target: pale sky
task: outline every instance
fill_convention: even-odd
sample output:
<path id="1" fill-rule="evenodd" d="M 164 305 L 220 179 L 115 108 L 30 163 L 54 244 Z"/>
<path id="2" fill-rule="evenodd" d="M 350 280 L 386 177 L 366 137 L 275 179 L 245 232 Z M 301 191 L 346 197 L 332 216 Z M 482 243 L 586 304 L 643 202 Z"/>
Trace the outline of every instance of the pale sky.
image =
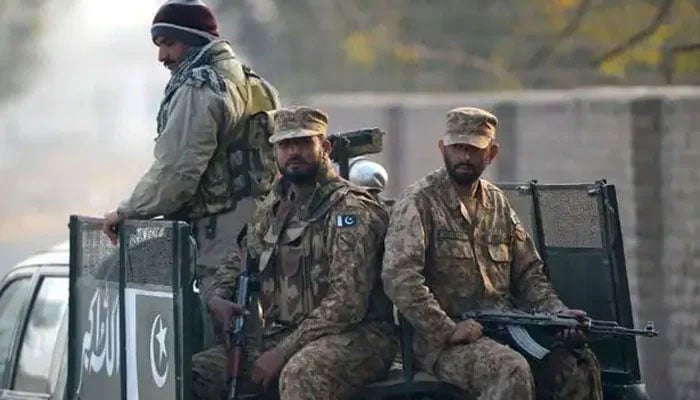
<path id="1" fill-rule="evenodd" d="M 68 239 L 66 224 L 70 214 L 101 216 L 112 209 L 128 194 L 152 161 L 153 138 L 155 134 L 155 116 L 165 84 L 171 74 L 157 61 L 157 49 L 150 40 L 150 23 L 162 0 L 72 0 L 68 2 L 51 2 L 46 13 L 45 32 L 37 44 L 39 65 L 25 91 L 0 107 L 0 187 L 13 187 L 12 191 L 5 191 L 0 199 L 0 271 L 32 252 Z M 9 138 L 3 143 L 4 134 Z"/>
<path id="2" fill-rule="evenodd" d="M 141 27 L 146 31 L 157 9 L 165 1 L 161 0 L 122 0 L 118 1 L 110 0 L 78 0 L 78 14 L 79 20 L 86 22 L 86 27 L 95 33 L 111 32 L 115 30 L 131 27 Z"/>

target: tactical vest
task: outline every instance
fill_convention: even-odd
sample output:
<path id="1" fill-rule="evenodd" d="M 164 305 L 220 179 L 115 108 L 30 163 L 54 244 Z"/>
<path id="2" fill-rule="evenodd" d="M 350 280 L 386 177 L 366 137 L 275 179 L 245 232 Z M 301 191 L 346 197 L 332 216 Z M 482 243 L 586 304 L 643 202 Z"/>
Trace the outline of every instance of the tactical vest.
<path id="1" fill-rule="evenodd" d="M 272 133 L 272 118 L 269 112 L 281 107 L 276 89 L 249 68 L 234 59 L 236 70 L 223 76 L 230 90 L 242 98 L 245 107 L 240 118 L 223 137 L 219 137 L 219 143 L 207 168 L 201 178 L 199 186 L 193 199 L 173 217 L 188 220 L 215 215 L 234 209 L 240 200 L 247 197 L 260 200 L 270 191 L 277 172 L 272 146 L 267 139 Z"/>
<path id="2" fill-rule="evenodd" d="M 245 82 L 236 82 L 240 91 L 247 94 L 246 106 L 244 116 L 236 126 L 228 144 L 220 147 L 225 151 L 228 157 L 227 165 L 230 173 L 229 188 L 232 197 L 235 203 L 245 197 L 253 197 L 259 200 L 270 192 L 277 172 L 272 146 L 268 141 L 273 129 L 273 119 L 269 112 L 278 108 L 280 104 L 276 91 L 269 83 L 247 67 L 243 65 L 243 70 L 246 77 Z"/>

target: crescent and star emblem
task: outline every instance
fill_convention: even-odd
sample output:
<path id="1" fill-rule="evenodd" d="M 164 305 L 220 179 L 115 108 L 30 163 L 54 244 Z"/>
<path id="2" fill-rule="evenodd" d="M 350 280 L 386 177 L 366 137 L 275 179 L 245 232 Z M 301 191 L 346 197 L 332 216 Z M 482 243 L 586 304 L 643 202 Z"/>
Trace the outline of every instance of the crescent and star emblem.
<path id="1" fill-rule="evenodd" d="M 357 220 L 355 215 L 338 215 L 336 221 L 336 225 L 339 227 L 349 227 L 354 226 L 357 222 Z"/>
<path id="2" fill-rule="evenodd" d="M 149 352 L 150 356 L 150 362 L 152 377 L 157 387 L 161 388 L 164 386 L 167 379 L 169 366 L 167 358 L 168 356 L 165 342 L 168 328 L 163 326 L 162 316 L 158 314 L 153 321 L 151 329 Z M 157 343 L 158 351 L 156 356 L 155 346 L 153 345 Z M 161 373 L 162 365 L 165 364 L 164 370 Z M 156 357 L 157 356 L 158 360 L 156 363 Z M 165 358 L 165 363 L 162 362 Z"/>

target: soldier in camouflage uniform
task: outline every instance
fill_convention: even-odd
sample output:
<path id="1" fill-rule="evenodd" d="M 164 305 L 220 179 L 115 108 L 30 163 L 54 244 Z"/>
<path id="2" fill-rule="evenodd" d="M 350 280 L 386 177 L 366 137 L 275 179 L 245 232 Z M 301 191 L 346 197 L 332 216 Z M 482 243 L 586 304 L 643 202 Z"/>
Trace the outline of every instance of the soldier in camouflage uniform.
<path id="1" fill-rule="evenodd" d="M 495 141 L 497 117 L 481 109 L 464 107 L 450 110 L 447 115 L 447 132 L 439 142 L 445 165 L 403 191 L 394 205 L 386 238 L 382 277 L 386 292 L 400 311 L 416 329 L 414 348 L 420 366 L 441 380 L 456 385 L 477 399 L 598 399 L 602 398 L 599 366 L 594 354 L 585 347 L 583 334 L 577 330 L 564 332 L 560 345 L 541 362 L 528 361 L 512 348 L 492 338 L 482 336 L 482 326 L 473 320 L 458 321 L 456 317 L 466 310 L 521 310 L 571 314 L 580 318 L 586 314 L 582 311 L 569 309 L 561 302 L 543 271 L 543 264 L 532 240 L 501 190 L 480 176 L 499 151 Z"/>
<path id="2" fill-rule="evenodd" d="M 261 284 L 260 302 L 262 342 L 255 347 L 251 339 L 244 374 L 249 384 L 246 391 L 267 390 L 271 393 L 277 391 L 281 399 L 346 399 L 366 383 L 384 377 L 397 350 L 392 323 L 392 306 L 382 289 L 380 277 L 382 245 L 389 216 L 369 193 L 337 176 L 329 159 L 330 143 L 326 140 L 327 116 L 320 110 L 304 107 L 277 110 L 274 115 L 274 132 L 270 139 L 282 177 L 251 219 L 244 245 L 255 260 Z M 218 399 L 226 379 L 225 346 L 220 346 L 194 356 L 194 384 L 197 399 Z M 236 278 L 240 270 L 240 257 L 235 254 L 218 270 L 209 309 L 219 332 L 230 325 L 231 317 L 242 310 L 228 300 L 233 298 Z M 250 315 L 249 333 L 256 331 Z"/>

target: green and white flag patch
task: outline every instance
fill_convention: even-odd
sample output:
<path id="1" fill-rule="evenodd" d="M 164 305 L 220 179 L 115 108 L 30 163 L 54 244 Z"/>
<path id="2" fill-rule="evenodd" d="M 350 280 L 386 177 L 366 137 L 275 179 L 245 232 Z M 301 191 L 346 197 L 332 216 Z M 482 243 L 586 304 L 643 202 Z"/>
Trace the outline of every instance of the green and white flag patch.
<path id="1" fill-rule="evenodd" d="M 336 221 L 336 226 L 339 227 L 350 227 L 355 226 L 357 222 L 357 217 L 354 215 L 346 214 L 342 214 L 337 216 Z"/>

